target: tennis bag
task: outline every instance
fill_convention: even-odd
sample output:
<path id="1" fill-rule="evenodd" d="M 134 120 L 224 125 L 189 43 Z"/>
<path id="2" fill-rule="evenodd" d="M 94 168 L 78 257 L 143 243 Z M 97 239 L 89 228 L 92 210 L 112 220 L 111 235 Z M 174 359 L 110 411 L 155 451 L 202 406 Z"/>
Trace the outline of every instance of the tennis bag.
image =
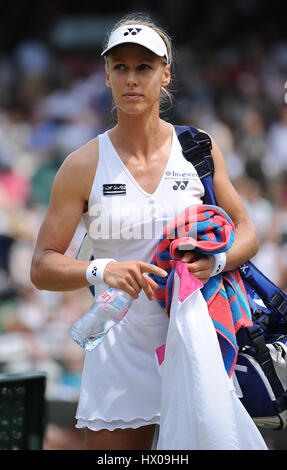
<path id="1" fill-rule="evenodd" d="M 242 393 L 241 400 L 246 409 L 257 425 L 272 429 L 283 429 L 287 424 L 287 296 L 250 261 L 246 261 L 239 269 L 247 294 L 251 310 L 253 322 L 253 327 L 239 329 L 237 340 L 239 349 L 235 373 Z M 209 136 L 192 126 L 174 126 L 181 145 L 184 157 L 193 164 L 205 188 L 204 203 L 217 205 L 213 189 L 213 179 L 214 167 L 211 152 L 212 145 Z"/>

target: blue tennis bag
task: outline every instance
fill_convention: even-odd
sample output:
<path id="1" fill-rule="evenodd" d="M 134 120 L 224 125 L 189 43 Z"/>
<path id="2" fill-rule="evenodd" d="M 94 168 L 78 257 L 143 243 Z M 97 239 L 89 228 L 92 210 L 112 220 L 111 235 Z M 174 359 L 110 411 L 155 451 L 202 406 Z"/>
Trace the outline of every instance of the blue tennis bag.
<path id="1" fill-rule="evenodd" d="M 283 429 L 287 424 L 287 296 L 249 260 L 239 268 L 246 290 L 252 314 L 253 323 L 252 327 L 240 329 L 237 335 L 237 340 L 239 349 L 235 372 L 242 394 L 241 401 L 250 415 L 258 426 L 273 429 Z M 214 171 L 213 159 L 211 153 L 212 144 L 209 136 L 192 126 L 175 126 L 176 133 L 181 144 L 184 157 L 193 164 L 205 188 L 204 203 L 216 205 L 212 179 Z"/>

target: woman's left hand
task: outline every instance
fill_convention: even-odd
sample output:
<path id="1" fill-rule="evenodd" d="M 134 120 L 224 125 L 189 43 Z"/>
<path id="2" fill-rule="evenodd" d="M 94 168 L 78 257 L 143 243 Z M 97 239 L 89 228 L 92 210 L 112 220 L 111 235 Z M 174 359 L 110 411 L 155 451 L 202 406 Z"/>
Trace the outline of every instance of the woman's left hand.
<path id="1" fill-rule="evenodd" d="M 188 263 L 188 271 L 201 281 L 204 285 L 209 279 L 214 266 L 214 257 L 212 256 L 201 255 L 200 258 L 197 253 L 190 252 L 186 252 L 182 257 L 181 261 Z"/>

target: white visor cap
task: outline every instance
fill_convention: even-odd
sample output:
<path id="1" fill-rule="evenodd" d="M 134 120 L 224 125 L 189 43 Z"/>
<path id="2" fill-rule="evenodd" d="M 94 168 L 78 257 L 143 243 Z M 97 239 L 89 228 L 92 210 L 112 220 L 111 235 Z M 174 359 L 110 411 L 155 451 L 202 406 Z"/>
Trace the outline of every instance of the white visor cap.
<path id="1" fill-rule="evenodd" d="M 132 43 L 140 45 L 148 49 L 157 55 L 161 57 L 165 57 L 168 63 L 168 55 L 167 48 L 164 41 L 157 32 L 153 29 L 149 27 L 144 25 L 137 24 L 135 25 L 127 25 L 121 26 L 111 33 L 108 44 L 107 48 L 101 53 L 101 57 L 102 56 L 106 55 L 108 51 L 117 46 L 123 44 L 128 43 Z"/>

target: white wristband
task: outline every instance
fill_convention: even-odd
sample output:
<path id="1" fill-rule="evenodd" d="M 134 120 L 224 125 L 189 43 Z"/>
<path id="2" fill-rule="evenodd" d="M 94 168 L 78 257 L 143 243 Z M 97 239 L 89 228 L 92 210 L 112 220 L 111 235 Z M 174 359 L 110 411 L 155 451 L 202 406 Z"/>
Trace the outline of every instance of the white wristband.
<path id="1" fill-rule="evenodd" d="M 91 285 L 95 285 L 101 283 L 105 282 L 104 281 L 103 274 L 104 276 L 104 270 L 107 264 L 112 261 L 116 261 L 113 259 L 108 259 L 104 258 L 106 259 L 94 259 L 89 265 L 86 271 L 86 278 Z"/>
<path id="2" fill-rule="evenodd" d="M 214 261 L 215 261 L 213 269 L 210 275 L 210 277 L 216 276 L 217 275 L 222 272 L 226 264 L 226 254 L 222 252 L 223 253 L 218 253 L 214 255 L 211 255 L 214 257 Z"/>

